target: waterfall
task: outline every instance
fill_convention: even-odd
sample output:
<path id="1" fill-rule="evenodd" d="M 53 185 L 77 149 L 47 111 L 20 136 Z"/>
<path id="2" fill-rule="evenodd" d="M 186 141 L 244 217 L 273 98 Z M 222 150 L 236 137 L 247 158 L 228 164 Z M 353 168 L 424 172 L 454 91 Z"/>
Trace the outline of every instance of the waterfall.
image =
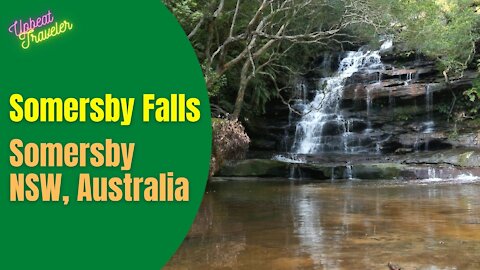
<path id="1" fill-rule="evenodd" d="M 391 89 L 389 89 L 389 113 L 392 119 L 393 120 L 394 120 L 395 114 L 395 97 L 393 95 L 393 90 Z"/>
<path id="2" fill-rule="evenodd" d="M 383 68 L 379 51 L 371 51 L 360 49 L 359 51 L 353 52 L 348 52 L 340 62 L 338 70 L 335 76 L 322 79 L 319 82 L 318 89 L 314 98 L 310 103 L 297 107 L 302 111 L 303 115 L 301 119 L 296 126 L 295 138 L 292 148 L 293 152 L 300 154 L 310 154 L 322 152 L 354 152 L 353 147 L 357 147 L 361 140 L 351 131 L 352 119 L 344 114 L 340 109 L 343 92 L 346 80 L 359 71 L 363 71 L 370 74 L 375 73 L 379 73 Z M 367 114 L 370 115 L 372 103 L 372 96 L 370 90 L 367 90 Z M 383 47 L 387 48 L 388 44 Z"/>
<path id="3" fill-rule="evenodd" d="M 427 118 L 427 122 L 433 122 L 432 120 L 433 102 L 433 92 L 430 85 L 427 85 L 426 88 L 426 104 Z"/>
<path id="4" fill-rule="evenodd" d="M 408 86 L 412 82 L 413 78 L 413 74 L 414 73 L 410 72 L 406 75 L 406 79 L 404 83 L 404 84 Z M 401 79 L 401 76 L 400 77 Z"/>
<path id="5" fill-rule="evenodd" d="M 344 179 L 352 180 L 354 179 L 353 174 L 353 166 L 349 163 L 347 163 L 344 177 L 346 178 Z"/>
<path id="6" fill-rule="evenodd" d="M 294 97 L 293 95 L 294 103 L 294 107 L 301 110 L 308 104 L 308 90 L 307 85 L 304 79 L 299 78 L 296 83 L 294 89 Z M 290 143 L 290 135 L 289 131 L 292 124 L 295 120 L 295 115 L 291 110 L 288 117 L 288 124 L 285 129 L 283 138 L 281 144 L 285 151 L 285 152 L 289 152 L 290 148 L 289 149 Z"/>
<path id="7" fill-rule="evenodd" d="M 437 168 L 432 167 L 428 167 L 428 180 L 435 180 L 437 181 L 442 179 L 438 177 L 440 176 L 439 174 L 436 169 Z"/>
<path id="8" fill-rule="evenodd" d="M 423 133 L 425 134 L 434 133 L 435 123 L 432 118 L 433 104 L 433 92 L 430 85 L 427 85 L 426 88 L 426 95 L 425 93 L 426 105 L 427 118 L 426 120 L 423 124 Z M 429 151 L 429 141 L 427 137 L 425 140 L 425 151 Z"/>
<path id="9" fill-rule="evenodd" d="M 390 37 L 386 37 L 382 40 L 384 41 L 380 48 L 380 51 L 385 51 L 390 50 L 393 46 L 393 39 L 390 35 Z"/>

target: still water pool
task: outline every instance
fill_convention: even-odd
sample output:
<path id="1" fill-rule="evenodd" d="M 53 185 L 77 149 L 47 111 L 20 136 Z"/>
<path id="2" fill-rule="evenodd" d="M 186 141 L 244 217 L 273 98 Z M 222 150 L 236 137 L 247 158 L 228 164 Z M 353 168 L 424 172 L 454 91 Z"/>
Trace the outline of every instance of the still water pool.
<path id="1" fill-rule="evenodd" d="M 351 270 L 370 269 L 388 269 L 389 261 L 405 269 L 480 269 L 480 182 L 473 179 L 446 181 L 441 180 L 406 182 L 378 181 L 339 181 L 331 183 L 322 183 L 273 179 L 267 180 L 245 179 L 228 181 L 219 179 L 209 184 L 196 221 L 182 246 L 165 269 L 347 269 Z"/>

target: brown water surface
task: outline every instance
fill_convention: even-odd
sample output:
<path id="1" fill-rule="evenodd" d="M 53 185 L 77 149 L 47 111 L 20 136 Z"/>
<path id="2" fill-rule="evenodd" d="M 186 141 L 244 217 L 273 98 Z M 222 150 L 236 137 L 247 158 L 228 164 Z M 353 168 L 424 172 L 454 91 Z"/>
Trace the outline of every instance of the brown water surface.
<path id="1" fill-rule="evenodd" d="M 387 263 L 391 262 L 405 269 L 480 269 L 480 183 L 469 181 L 463 183 L 438 181 L 428 182 L 344 181 L 333 183 L 308 183 L 273 179 L 269 181 L 244 180 L 240 181 L 216 181 L 209 185 L 196 221 L 189 235 L 165 269 L 347 269 L 352 270 L 375 269 L 388 269 Z"/>

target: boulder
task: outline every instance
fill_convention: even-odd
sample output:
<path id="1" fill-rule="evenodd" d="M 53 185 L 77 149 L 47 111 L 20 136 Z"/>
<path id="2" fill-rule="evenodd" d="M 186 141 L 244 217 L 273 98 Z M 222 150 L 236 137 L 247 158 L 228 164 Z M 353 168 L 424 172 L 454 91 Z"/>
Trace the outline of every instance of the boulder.
<path id="1" fill-rule="evenodd" d="M 382 74 L 385 75 L 392 77 L 395 76 L 402 76 L 412 74 L 417 74 L 418 71 L 415 69 L 390 69 L 392 70 L 388 70 L 382 71 Z"/>
<path id="2" fill-rule="evenodd" d="M 398 155 L 412 153 L 414 152 L 414 149 L 412 148 L 399 148 L 395 150 L 395 154 L 400 154 Z"/>
<path id="3" fill-rule="evenodd" d="M 474 148 L 478 148 L 480 144 L 480 132 L 470 132 L 466 133 L 457 135 L 459 136 L 448 137 L 447 140 L 448 143 L 455 147 L 463 147 Z"/>
<path id="4" fill-rule="evenodd" d="M 339 166 L 335 164 L 318 164 L 312 163 L 314 164 L 297 164 L 293 166 L 296 168 L 295 174 L 291 176 L 296 178 L 322 180 L 341 179 L 345 177 L 345 173 L 346 167 L 344 166 Z"/>
<path id="5" fill-rule="evenodd" d="M 459 167 L 472 168 L 480 168 L 480 150 L 476 149 L 451 149 L 453 150 L 442 151 L 438 151 L 433 153 L 423 153 L 410 157 L 406 158 L 404 162 L 406 164 L 447 164 Z"/>
<path id="6" fill-rule="evenodd" d="M 405 165 L 394 163 L 378 163 L 374 164 L 360 164 L 352 166 L 352 175 L 354 178 L 361 179 L 369 180 L 376 179 L 390 180 L 395 179 L 400 179 L 404 175 L 407 170 L 407 166 Z"/>
<path id="7" fill-rule="evenodd" d="M 216 176 L 248 177 L 288 177 L 290 165 L 287 163 L 279 161 L 266 159 L 249 159 L 230 163 L 222 167 L 219 172 Z"/>
<path id="8" fill-rule="evenodd" d="M 276 146 L 277 142 L 273 140 L 261 139 L 257 139 L 253 141 L 252 141 L 250 145 L 250 148 L 256 150 L 269 150 L 273 151 L 276 150 Z"/>

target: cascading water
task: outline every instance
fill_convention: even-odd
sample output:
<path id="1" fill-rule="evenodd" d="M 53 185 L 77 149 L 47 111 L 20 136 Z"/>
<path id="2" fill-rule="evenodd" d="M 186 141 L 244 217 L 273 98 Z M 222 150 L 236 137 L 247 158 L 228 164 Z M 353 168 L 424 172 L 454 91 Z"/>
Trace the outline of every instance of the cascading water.
<path id="1" fill-rule="evenodd" d="M 411 72 L 409 72 L 406 77 L 406 79 L 404 83 L 406 84 L 404 85 L 408 85 L 412 82 L 413 78 L 413 73 Z"/>
<path id="2" fill-rule="evenodd" d="M 301 78 L 296 84 L 294 90 L 295 90 L 294 94 L 294 107 L 299 109 L 302 110 L 308 103 L 308 90 L 305 81 Z M 282 146 L 285 150 L 287 153 L 290 149 L 289 150 L 290 145 L 289 143 L 290 141 L 290 137 L 289 130 L 292 125 L 294 118 L 292 113 L 290 113 L 288 120 L 288 126 L 285 130 L 285 134 L 282 142 Z"/>
<path id="3" fill-rule="evenodd" d="M 302 111 L 303 115 L 296 127 L 295 137 L 292 149 L 296 154 L 311 154 L 323 152 L 342 152 L 346 153 L 355 152 L 361 152 L 359 148 L 362 144 L 362 140 L 369 137 L 367 133 L 371 131 L 370 124 L 368 120 L 368 128 L 362 132 L 365 134 L 355 134 L 352 130 L 352 125 L 357 119 L 350 117 L 341 111 L 340 107 L 346 80 L 359 71 L 363 71 L 369 73 L 378 73 L 384 68 L 380 56 L 380 51 L 367 51 L 360 49 L 359 51 L 347 53 L 346 57 L 341 60 L 336 76 L 325 78 L 319 81 L 319 89 L 311 102 L 297 108 Z M 372 101 L 371 93 L 367 90 L 367 118 L 369 118 Z M 378 75 L 378 81 L 380 81 L 380 75 Z"/>
<path id="4" fill-rule="evenodd" d="M 433 93 L 430 85 L 427 85 L 426 88 L 426 96 L 425 94 L 426 104 L 427 118 L 425 122 L 423 124 L 423 133 L 426 134 L 434 133 L 435 123 L 432 118 L 433 104 Z M 425 144 L 425 151 L 429 151 L 429 141 L 430 140 L 426 139 Z"/>
<path id="5" fill-rule="evenodd" d="M 391 163 L 411 160 L 414 165 L 428 155 L 413 153 L 419 151 L 442 150 L 443 139 L 438 136 L 444 123 L 435 121 L 433 98 L 442 98 L 438 84 L 431 77 L 429 66 L 423 63 L 401 62 L 405 66 L 395 67 L 398 62 L 392 62 L 392 55 L 382 51 L 369 51 L 361 49 L 359 51 L 344 53 L 339 62 L 336 73 L 332 76 L 332 56 L 328 54 L 323 55 L 324 63 L 316 62 L 317 69 L 298 79 L 292 98 L 295 111 L 291 110 L 289 120 L 285 130 L 285 151 L 274 156 L 273 159 L 290 164 L 290 179 L 327 179 L 336 180 L 373 179 L 389 177 Z M 393 179 L 414 178 L 435 181 L 446 179 L 468 178 L 478 180 L 471 174 L 459 175 L 454 168 L 438 166 L 408 165 Z M 382 63 L 381 55 L 385 55 L 385 64 Z M 445 142 L 445 148 L 450 147 Z"/>
<path id="6" fill-rule="evenodd" d="M 425 126 L 424 133 L 432 133 L 434 130 L 435 123 L 434 122 L 432 119 L 433 103 L 433 92 L 430 85 L 427 85 L 426 88 L 426 103 L 427 119 L 425 123 L 424 124 Z"/>

